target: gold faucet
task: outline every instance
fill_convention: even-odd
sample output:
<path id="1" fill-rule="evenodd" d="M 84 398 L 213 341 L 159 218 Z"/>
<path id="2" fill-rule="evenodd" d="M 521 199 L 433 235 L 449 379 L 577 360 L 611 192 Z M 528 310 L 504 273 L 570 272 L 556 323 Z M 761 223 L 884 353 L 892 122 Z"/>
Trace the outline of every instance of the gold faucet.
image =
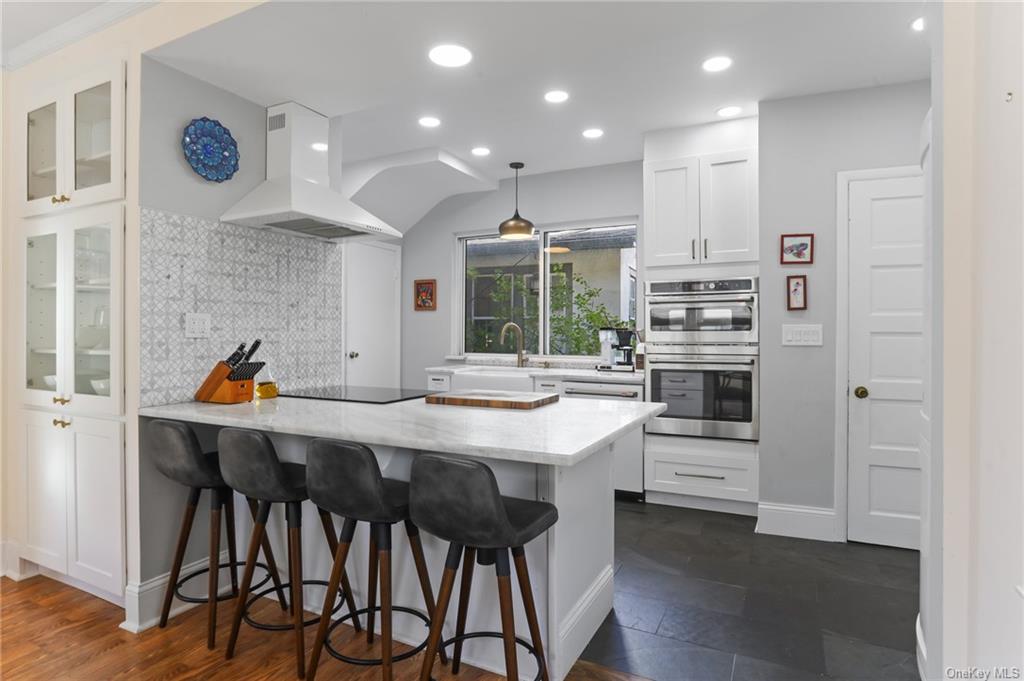
<path id="1" fill-rule="evenodd" d="M 519 325 L 513 322 L 508 322 L 501 328 L 499 339 L 499 344 L 504 344 L 506 333 L 510 328 L 515 333 L 516 339 L 517 367 L 522 367 L 526 366 L 526 359 L 524 351 L 524 337 L 522 329 Z"/>

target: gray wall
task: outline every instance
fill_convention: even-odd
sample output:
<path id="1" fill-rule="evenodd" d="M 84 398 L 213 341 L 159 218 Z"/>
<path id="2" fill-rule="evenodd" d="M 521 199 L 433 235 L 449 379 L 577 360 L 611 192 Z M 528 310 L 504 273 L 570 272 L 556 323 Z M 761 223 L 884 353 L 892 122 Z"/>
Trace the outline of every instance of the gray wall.
<path id="1" fill-rule="evenodd" d="M 402 383 L 407 386 L 425 386 L 424 368 L 444 364 L 444 356 L 450 352 L 452 267 L 456 233 L 490 229 L 496 233 L 498 224 L 511 215 L 513 204 L 513 181 L 503 180 L 497 191 L 458 195 L 441 202 L 406 233 L 403 239 L 402 337 Z M 614 218 L 638 218 L 642 208 L 642 164 L 638 161 L 522 177 L 520 181 L 520 213 L 539 226 Z M 433 312 L 413 312 L 412 289 L 414 279 L 438 279 L 438 310 Z"/>
<path id="2" fill-rule="evenodd" d="M 760 501 L 832 508 L 834 492 L 836 241 L 836 172 L 918 164 L 920 127 L 931 102 L 928 82 L 914 83 L 762 102 L 759 106 L 761 302 L 761 398 Z M 779 234 L 789 232 L 815 232 L 815 264 L 805 267 L 778 265 Z M 781 326 L 785 323 L 815 323 L 823 325 L 823 347 L 781 347 Z M 807 273 L 809 310 L 800 312 L 785 311 L 785 276 Z"/>
<path id="3" fill-rule="evenodd" d="M 141 85 L 140 204 L 145 207 L 211 219 L 216 219 L 229 207 L 265 179 L 266 145 L 264 107 L 185 74 L 147 57 L 142 57 Z M 206 180 L 195 173 L 184 158 L 180 142 L 184 128 L 191 120 L 204 116 L 218 120 L 229 129 L 239 148 L 239 169 L 231 180 L 219 183 Z"/>

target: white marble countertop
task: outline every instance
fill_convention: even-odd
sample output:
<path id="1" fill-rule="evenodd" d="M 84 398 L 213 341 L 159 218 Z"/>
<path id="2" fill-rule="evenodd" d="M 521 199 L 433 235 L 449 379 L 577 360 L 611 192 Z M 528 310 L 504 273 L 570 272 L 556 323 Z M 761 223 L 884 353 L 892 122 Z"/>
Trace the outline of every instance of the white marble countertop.
<path id="1" fill-rule="evenodd" d="M 589 382 L 628 384 L 642 385 L 645 379 L 643 371 L 625 372 L 599 371 L 592 368 L 573 368 L 515 367 L 504 365 L 466 364 L 464 365 L 446 365 L 426 368 L 425 373 L 430 374 L 441 374 L 448 375 L 465 372 L 485 372 L 490 369 L 496 369 L 503 372 L 508 371 L 521 372 L 533 378 L 545 378 L 557 380 L 573 380 Z"/>
<path id="2" fill-rule="evenodd" d="M 532 410 L 511 410 L 426 404 L 424 398 L 384 405 L 280 397 L 275 399 L 230 405 L 190 402 L 143 408 L 138 414 L 143 417 L 161 418 L 213 425 L 243 427 L 270 432 L 351 440 L 369 445 L 379 445 L 557 466 L 572 466 L 666 410 L 666 404 L 647 402 L 561 398 L 558 402 Z"/>

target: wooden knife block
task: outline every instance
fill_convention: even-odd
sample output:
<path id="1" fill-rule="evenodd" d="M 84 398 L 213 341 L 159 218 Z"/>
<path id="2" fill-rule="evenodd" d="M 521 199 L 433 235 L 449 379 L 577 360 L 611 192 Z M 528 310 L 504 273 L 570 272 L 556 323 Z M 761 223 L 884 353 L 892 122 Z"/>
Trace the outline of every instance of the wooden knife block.
<path id="1" fill-rule="evenodd" d="M 194 395 L 195 401 L 228 404 L 251 402 L 254 398 L 254 380 L 250 379 L 238 380 L 229 380 L 232 368 L 224 362 L 218 362 Z"/>

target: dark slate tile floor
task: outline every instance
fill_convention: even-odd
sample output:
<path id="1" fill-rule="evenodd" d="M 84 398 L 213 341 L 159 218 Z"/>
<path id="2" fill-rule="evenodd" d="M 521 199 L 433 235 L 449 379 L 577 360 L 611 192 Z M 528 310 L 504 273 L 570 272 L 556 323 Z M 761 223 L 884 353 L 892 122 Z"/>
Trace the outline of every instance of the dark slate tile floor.
<path id="1" fill-rule="evenodd" d="M 615 607 L 581 657 L 604 666 L 657 681 L 917 681 L 914 628 L 918 607 L 918 552 L 852 543 L 830 543 L 754 534 L 755 518 L 618 500 L 616 511 Z"/>

